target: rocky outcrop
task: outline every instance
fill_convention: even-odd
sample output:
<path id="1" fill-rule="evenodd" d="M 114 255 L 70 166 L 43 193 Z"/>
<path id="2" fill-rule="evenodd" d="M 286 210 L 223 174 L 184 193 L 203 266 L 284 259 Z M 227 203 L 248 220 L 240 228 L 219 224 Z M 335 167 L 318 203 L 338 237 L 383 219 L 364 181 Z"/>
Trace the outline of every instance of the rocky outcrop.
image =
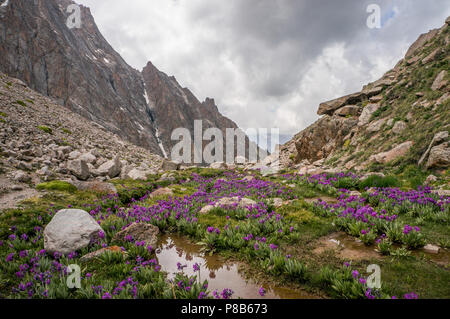
<path id="1" fill-rule="evenodd" d="M 100 234 L 103 230 L 94 219 L 85 211 L 77 209 L 65 209 L 59 211 L 55 214 L 50 222 L 44 229 L 44 247 L 47 252 L 51 254 L 57 252 L 65 255 L 88 246 L 92 240 L 98 239 Z"/>
<path id="2" fill-rule="evenodd" d="M 450 164 L 450 149 L 449 144 L 450 143 L 446 142 L 436 146 L 432 147 L 426 165 L 427 168 L 445 168 L 449 166 Z"/>
<path id="3" fill-rule="evenodd" d="M 422 165 L 429 155 L 431 151 L 434 146 L 443 143 L 448 140 L 449 136 L 449 135 L 448 131 L 443 131 L 436 134 L 435 134 L 427 149 L 420 159 L 418 163 L 419 166 Z M 426 166 L 428 167 L 432 167 L 435 160 L 439 160 L 440 156 L 440 154 L 445 154 L 445 147 L 438 147 L 435 151 L 435 155 L 434 158 L 436 159 L 428 162 Z M 427 165 L 430 164 L 430 166 Z M 448 157 L 447 160 L 448 162 Z"/>
<path id="4" fill-rule="evenodd" d="M 345 118 L 326 115 L 315 123 L 294 137 L 295 145 L 297 152 L 297 160 L 306 159 L 313 161 L 327 157 L 335 148 L 341 146 L 345 136 L 350 133 L 350 130 L 356 126 L 357 120 L 353 118 Z"/>
<path id="5" fill-rule="evenodd" d="M 410 149 L 413 145 L 413 141 L 407 141 L 397 146 L 386 152 L 384 152 L 374 155 L 371 156 L 371 159 L 379 163 L 387 163 L 392 161 L 400 157 L 405 155 Z"/>
<path id="6" fill-rule="evenodd" d="M 346 105 L 353 104 L 360 102 L 361 102 L 366 95 L 362 92 L 358 92 L 353 94 L 347 95 L 343 97 L 329 101 L 321 103 L 317 112 L 318 115 L 324 115 L 326 114 L 331 115 L 337 110 L 342 107 Z"/>
<path id="7" fill-rule="evenodd" d="M 373 163 L 385 164 L 402 157 L 408 162 L 420 160 L 416 156 L 422 151 L 426 150 L 419 162 L 429 168 L 449 167 L 448 161 L 447 144 L 434 142 L 428 145 L 430 137 L 440 131 L 448 130 L 450 88 L 446 66 L 450 55 L 449 38 L 450 27 L 447 23 L 440 28 L 421 35 L 395 67 L 387 72 L 378 80 L 363 86 L 361 91 L 340 97 L 320 104 L 317 113 L 323 116 L 314 123 L 296 135 L 280 148 L 280 163 L 282 167 L 298 168 L 301 173 L 308 174 L 324 171 L 329 168 L 365 170 Z M 324 162 L 319 165 L 310 165 L 320 160 Z M 414 144 L 414 151 L 409 151 Z"/>

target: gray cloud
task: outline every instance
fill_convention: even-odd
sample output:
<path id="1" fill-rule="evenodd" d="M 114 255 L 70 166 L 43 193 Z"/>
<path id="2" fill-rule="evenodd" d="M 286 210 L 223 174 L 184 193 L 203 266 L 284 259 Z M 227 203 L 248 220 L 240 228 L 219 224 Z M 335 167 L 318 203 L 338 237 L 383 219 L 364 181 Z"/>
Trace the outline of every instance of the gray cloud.
<path id="1" fill-rule="evenodd" d="M 313 122 L 317 118 L 316 111 L 320 102 L 359 90 L 366 83 L 377 79 L 400 59 L 419 34 L 442 25 L 450 10 L 447 0 L 399 0 L 395 1 L 323 0 L 319 1 L 277 0 L 231 0 L 227 1 L 211 0 L 135 0 L 125 3 L 121 0 L 78 0 L 78 2 L 89 6 L 104 36 L 112 45 L 134 68 L 141 69 L 149 59 L 162 71 L 174 75 L 181 84 L 191 89 L 198 98 L 214 97 L 221 112 L 235 121 L 242 127 L 279 127 L 282 134 L 294 134 Z M 379 29 L 370 29 L 366 26 L 367 6 L 373 2 L 381 6 L 383 27 Z"/>

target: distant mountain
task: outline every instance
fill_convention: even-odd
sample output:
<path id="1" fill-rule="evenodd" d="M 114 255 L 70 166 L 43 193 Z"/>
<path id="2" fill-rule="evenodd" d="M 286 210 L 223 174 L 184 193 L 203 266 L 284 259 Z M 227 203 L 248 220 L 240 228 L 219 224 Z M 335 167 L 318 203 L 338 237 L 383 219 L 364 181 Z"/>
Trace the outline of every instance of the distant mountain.
<path id="1" fill-rule="evenodd" d="M 319 104 L 318 114 L 323 116 L 309 127 L 295 135 L 292 139 L 281 147 L 281 161 L 286 166 L 295 165 L 305 167 L 303 172 L 316 171 L 318 166 L 361 170 L 379 170 L 392 167 L 404 167 L 408 165 L 418 165 L 426 169 L 444 169 L 450 166 L 450 143 L 449 139 L 450 123 L 450 17 L 444 26 L 421 35 L 408 51 L 403 59 L 380 79 L 363 87 L 362 91 Z"/>
<path id="2" fill-rule="evenodd" d="M 65 24 L 72 12 L 67 12 L 68 6 L 75 3 L 70 0 L 11 0 L 0 8 L 0 70 L 8 75 L 22 80 L 33 89 L 56 100 L 60 104 L 93 121 L 130 142 L 143 147 L 158 155 L 169 155 L 172 146 L 171 133 L 174 128 L 183 127 L 190 129 L 193 135 L 193 122 L 202 118 L 205 127 L 238 128 L 234 122 L 221 115 L 212 98 L 201 103 L 187 88 L 181 88 L 174 78 L 160 72 L 150 61 L 142 72 L 131 68 L 109 44 L 101 34 L 88 8 L 81 6 L 81 28 L 70 28 Z"/>

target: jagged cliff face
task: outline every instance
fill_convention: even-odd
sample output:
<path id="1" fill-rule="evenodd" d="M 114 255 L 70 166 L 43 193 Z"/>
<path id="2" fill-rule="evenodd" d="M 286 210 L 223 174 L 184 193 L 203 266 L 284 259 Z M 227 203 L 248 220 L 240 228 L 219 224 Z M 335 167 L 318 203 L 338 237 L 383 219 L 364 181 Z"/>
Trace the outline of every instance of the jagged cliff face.
<path id="1" fill-rule="evenodd" d="M 186 88 L 181 88 L 174 78 L 166 75 L 158 70 L 150 62 L 141 73 L 129 66 L 104 38 L 98 29 L 88 7 L 81 6 L 81 28 L 68 28 L 66 23 L 70 13 L 66 12 L 68 6 L 74 2 L 70 0 L 10 0 L 8 4 L 0 9 L 0 71 L 22 80 L 33 89 L 55 99 L 59 103 L 90 120 L 95 122 L 130 142 L 148 149 L 158 155 L 170 155 L 170 149 L 177 141 L 171 141 L 172 129 L 180 127 L 188 128 L 193 135 L 194 120 L 202 119 L 205 127 L 217 127 L 224 131 L 228 128 L 237 128 L 236 124 L 220 114 L 212 98 L 202 103 Z"/>
<path id="2" fill-rule="evenodd" d="M 74 2 L 67 0 L 12 0 L 7 4 L 0 22 L 0 67 L 3 72 L 23 80 L 32 88 L 55 99 L 61 104 L 82 115 L 100 124 L 110 131 L 137 145 L 143 146 L 156 153 L 160 154 L 147 104 L 144 97 L 144 88 L 140 73 L 129 66 L 101 35 L 88 8 L 81 7 L 82 28 L 69 29 L 65 24 L 70 13 L 66 13 L 67 6 Z"/>
<path id="3" fill-rule="evenodd" d="M 192 141 L 194 138 L 194 120 L 202 120 L 202 126 L 203 130 L 210 128 L 218 128 L 224 133 L 223 136 L 226 136 L 225 132 L 227 128 L 238 129 L 237 125 L 229 119 L 221 115 L 215 103 L 214 99 L 207 98 L 204 102 L 200 102 L 192 93 L 189 89 L 181 87 L 174 76 L 169 76 L 157 69 L 153 64 L 149 62 L 142 72 L 150 107 L 155 118 L 156 123 L 159 129 L 160 138 L 166 149 L 169 149 L 177 143 L 177 140 L 171 140 L 171 133 L 178 128 L 187 128 L 191 133 Z M 205 146 L 208 142 L 203 143 Z M 248 146 L 248 138 L 246 142 Z M 224 147 L 226 145 L 224 139 Z"/>
<path id="4" fill-rule="evenodd" d="M 316 162 L 317 165 L 360 170 L 411 164 L 423 166 L 428 169 L 440 169 L 449 167 L 450 163 L 449 133 L 450 125 L 450 19 L 447 19 L 444 26 L 420 36 L 407 52 L 403 59 L 380 79 L 363 87 L 362 91 L 319 104 L 318 114 L 323 116 L 313 124 L 299 133 L 290 141 L 281 147 L 281 160 L 284 165 L 289 166 L 300 164 L 304 166 Z"/>

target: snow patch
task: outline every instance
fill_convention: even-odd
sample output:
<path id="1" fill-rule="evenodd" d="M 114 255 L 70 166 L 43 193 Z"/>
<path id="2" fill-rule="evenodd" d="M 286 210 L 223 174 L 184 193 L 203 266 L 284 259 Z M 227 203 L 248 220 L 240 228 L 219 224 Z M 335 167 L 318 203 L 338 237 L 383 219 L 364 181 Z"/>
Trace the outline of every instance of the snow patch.
<path id="1" fill-rule="evenodd" d="M 0 7 L 5 7 L 9 4 L 9 0 L 7 0 L 1 4 Z"/>
<path id="2" fill-rule="evenodd" d="M 158 128 L 156 126 L 156 122 L 155 124 L 155 135 L 157 139 L 158 144 L 165 158 L 168 158 L 167 154 L 160 138 L 160 134 Z"/>

